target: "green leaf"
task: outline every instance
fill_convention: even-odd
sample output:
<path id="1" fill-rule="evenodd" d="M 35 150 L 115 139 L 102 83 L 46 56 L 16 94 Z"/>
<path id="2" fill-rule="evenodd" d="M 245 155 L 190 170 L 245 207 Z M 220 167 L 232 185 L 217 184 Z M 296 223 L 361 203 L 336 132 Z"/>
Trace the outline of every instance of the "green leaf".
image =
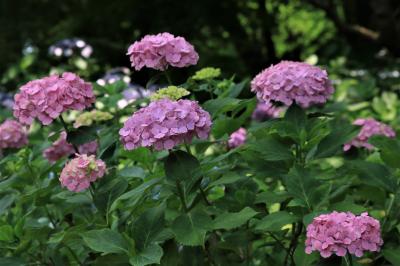
<path id="1" fill-rule="evenodd" d="M 237 173 L 233 172 L 227 172 L 220 178 L 212 182 L 211 183 L 209 186 L 214 186 L 223 185 L 234 183 L 239 180 L 245 178 Z"/>
<path id="2" fill-rule="evenodd" d="M 130 167 L 125 167 L 124 169 L 120 170 L 118 174 L 123 177 L 130 178 L 137 177 L 141 179 L 144 179 L 145 177 L 145 172 L 142 167 L 132 166 Z"/>
<path id="3" fill-rule="evenodd" d="M 163 249 L 157 244 L 152 244 L 148 246 L 144 249 L 144 250 L 130 258 L 130 260 L 129 261 L 131 265 L 136 266 L 143 266 L 151 264 L 160 264 L 160 261 L 163 254 Z"/>
<path id="4" fill-rule="evenodd" d="M 378 148 L 379 148 L 381 157 L 384 162 L 391 167 L 396 168 L 400 168 L 400 145 L 399 141 L 395 139 L 391 139 L 383 136 L 374 136 L 369 139 L 369 143 L 370 143 Z"/>
<path id="5" fill-rule="evenodd" d="M 288 109 L 285 114 L 284 119 L 286 121 L 293 125 L 297 132 L 300 133 L 301 130 L 305 127 L 306 121 L 306 115 L 303 109 L 296 104 L 293 103 Z"/>
<path id="6" fill-rule="evenodd" d="M 319 258 L 318 253 L 314 252 L 311 254 L 306 254 L 305 251 L 305 247 L 304 243 L 299 243 L 296 248 L 293 256 L 295 263 L 296 266 L 304 266 L 315 265 L 316 260 Z"/>
<path id="7" fill-rule="evenodd" d="M 268 231 L 280 231 L 282 227 L 288 224 L 291 224 L 299 220 L 298 219 L 297 217 L 285 211 L 280 211 L 278 212 L 272 213 L 268 215 L 258 222 L 257 221 L 255 229 L 257 230 Z"/>
<path id="8" fill-rule="evenodd" d="M 290 149 L 288 146 L 283 144 L 271 136 L 266 136 L 261 139 L 249 144 L 248 147 L 252 150 L 261 153 L 263 159 L 267 161 L 272 161 L 289 160 L 293 159 L 293 155 Z"/>
<path id="9" fill-rule="evenodd" d="M 174 221 L 171 228 L 174 234 L 177 241 L 182 244 L 188 246 L 196 246 L 203 245 L 204 243 L 206 232 L 212 227 L 212 223 L 211 219 L 205 212 L 198 210 L 193 210 L 192 212 L 180 215 Z"/>
<path id="10" fill-rule="evenodd" d="M 284 177 L 284 182 L 289 193 L 291 195 L 302 202 L 304 206 L 311 210 L 313 206 L 318 204 L 320 200 L 318 190 L 315 189 L 320 186 L 320 182 L 315 178 L 313 174 L 304 169 L 298 168 L 292 168 L 289 173 L 289 174 Z"/>
<path id="11" fill-rule="evenodd" d="M 394 249 L 386 248 L 382 250 L 382 251 L 384 258 L 394 265 L 400 265 L 400 248 Z"/>
<path id="12" fill-rule="evenodd" d="M 227 230 L 235 228 L 240 226 L 247 222 L 250 218 L 254 217 L 257 213 L 257 212 L 252 209 L 248 207 L 243 208 L 240 212 L 234 213 L 224 213 L 218 216 L 213 222 L 213 228 L 216 229 L 225 229 Z"/>
<path id="13" fill-rule="evenodd" d="M 340 202 L 333 204 L 331 208 L 334 210 L 338 211 L 342 211 L 346 212 L 349 211 L 358 215 L 368 210 L 363 206 L 356 204 L 352 202 L 347 201 L 343 201 L 341 202 Z"/>
<path id="14" fill-rule="evenodd" d="M 87 246 L 93 250 L 99 252 L 103 252 L 103 254 L 114 253 L 128 253 L 129 247 L 128 242 L 124 239 L 122 235 L 117 232 L 110 229 L 102 229 L 100 230 L 94 230 L 83 233 L 83 239 Z"/>
<path id="15" fill-rule="evenodd" d="M 339 120 L 335 120 L 331 122 L 331 132 L 325 137 L 321 140 L 317 147 L 317 150 L 313 157 L 316 159 L 325 158 L 333 156 L 338 152 L 343 150 L 343 145 L 349 141 L 356 136 L 357 132 L 354 126 L 345 121 Z"/>
<path id="16" fill-rule="evenodd" d="M 392 192 L 396 191 L 397 187 L 397 183 L 395 179 L 392 175 L 388 168 L 381 164 L 365 161 L 352 161 L 347 164 L 357 173 L 360 180 L 361 180 L 367 184 L 374 186 L 377 186 L 385 190 Z"/>
<path id="17" fill-rule="evenodd" d="M 5 258 L 0 258 L 0 265 L 5 266 L 25 266 L 27 265 L 25 261 L 21 258 L 15 257 L 3 257 Z"/>
<path id="18" fill-rule="evenodd" d="M 113 203 L 121 194 L 125 192 L 128 186 L 128 182 L 124 179 L 120 178 L 114 178 L 108 180 L 110 181 L 105 184 L 101 184 L 100 188 L 96 190 L 95 195 L 94 202 L 97 208 L 107 214 L 111 213 L 110 212 L 110 209 Z M 101 180 L 102 181 L 105 179 Z"/>
<path id="19" fill-rule="evenodd" d="M 13 204 L 16 198 L 17 197 L 13 194 L 7 194 L 1 198 L 0 201 L 0 215 L 4 213 L 7 209 L 9 207 Z"/>
<path id="20" fill-rule="evenodd" d="M 80 145 L 95 140 L 97 137 L 97 127 L 95 126 L 82 126 L 77 129 L 70 131 L 67 136 L 67 141 L 72 144 L 76 145 Z"/>
<path id="21" fill-rule="evenodd" d="M 185 181 L 192 180 L 194 176 L 199 176 L 200 168 L 200 164 L 198 160 L 194 156 L 183 151 L 178 150 L 178 151 L 171 152 L 165 161 L 165 171 L 167 179 L 174 182 L 177 180 Z"/>
<path id="22" fill-rule="evenodd" d="M 0 241 L 8 241 L 6 242 L 12 241 L 14 240 L 14 236 L 13 229 L 10 225 L 2 225 L 4 226 L 0 226 Z"/>
<path id="23" fill-rule="evenodd" d="M 280 203 L 290 198 L 290 195 L 286 192 L 278 192 L 266 191 L 256 195 L 256 203 L 265 203 L 269 205 L 270 204 L 276 203 Z"/>
<path id="24" fill-rule="evenodd" d="M 143 196 L 143 194 L 146 190 L 154 185 L 160 181 L 160 179 L 159 178 L 155 178 L 145 182 L 137 187 L 123 194 L 116 199 L 111 206 L 110 211 L 112 211 L 116 209 L 119 201 L 129 199 L 131 203 L 135 202 Z"/>
<path id="25" fill-rule="evenodd" d="M 157 237 L 164 229 L 164 215 L 165 205 L 160 205 L 160 206 L 146 210 L 138 219 L 134 224 L 132 235 L 133 235 L 135 241 L 136 247 L 139 251 L 145 250 Z"/>

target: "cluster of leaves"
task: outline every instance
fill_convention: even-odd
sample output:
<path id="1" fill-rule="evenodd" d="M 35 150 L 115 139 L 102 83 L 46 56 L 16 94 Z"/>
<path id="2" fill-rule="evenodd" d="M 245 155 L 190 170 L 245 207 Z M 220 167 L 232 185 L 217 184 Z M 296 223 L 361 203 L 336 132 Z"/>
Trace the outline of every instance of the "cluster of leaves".
<path id="1" fill-rule="evenodd" d="M 350 116 L 337 103 L 329 104 L 322 109 L 305 110 L 292 105 L 281 118 L 259 123 L 250 121 L 256 102 L 255 97 L 248 98 L 248 81 L 237 83 L 230 79 L 212 77 L 205 79 L 190 78 L 180 86 L 191 92 L 189 97 L 200 100 L 203 107 L 212 115 L 213 125 L 210 139 L 206 141 L 196 140 L 189 146 L 167 151 L 156 152 L 143 148 L 125 152 L 117 136 L 124 119 L 149 99 L 137 101 L 122 109 L 117 107 L 123 83 L 95 87 L 98 100 L 95 106 L 114 115 L 112 120 L 94 121 L 92 125 L 73 130 L 67 139 L 72 143 L 81 144 L 98 138 L 100 145 L 97 157 L 105 161 L 108 168 L 108 174 L 95 183 L 92 192 L 72 193 L 61 187 L 57 178 L 67 158 L 50 166 L 41 154 L 42 150 L 59 136 L 54 135 L 44 142 L 51 131 L 60 133 L 62 126 L 56 123 L 49 127 L 32 126 L 29 146 L 18 151 L 8 151 L 0 161 L 0 265 L 131 265 L 138 266 L 155 264 L 168 265 L 340 265 L 340 258 L 321 259 L 318 254 L 307 255 L 304 251 L 305 228 L 316 215 L 333 211 L 350 211 L 356 214 L 366 211 L 381 222 L 384 247 L 381 253 L 368 254 L 362 259 L 353 258 L 356 265 L 400 264 L 399 249 L 400 219 L 399 170 L 400 142 L 396 139 L 374 138 L 370 142 L 378 148 L 372 152 L 343 153 L 343 145 L 357 134 L 357 129 L 351 125 Z M 226 144 L 227 136 L 240 127 L 248 128 L 247 144 L 229 151 Z M 382 95 L 373 101 L 371 110 L 389 110 L 377 112 L 390 118 L 390 106 L 381 102 L 393 101 L 392 97 Z M 335 97 L 340 97 L 340 90 Z"/>

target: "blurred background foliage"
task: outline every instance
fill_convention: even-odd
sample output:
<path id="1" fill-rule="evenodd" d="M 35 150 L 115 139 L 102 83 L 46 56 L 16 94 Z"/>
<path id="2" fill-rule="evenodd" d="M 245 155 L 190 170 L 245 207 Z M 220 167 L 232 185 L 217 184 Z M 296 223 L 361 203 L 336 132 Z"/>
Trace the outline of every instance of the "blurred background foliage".
<path id="1" fill-rule="evenodd" d="M 122 0 L 116 1 L 94 0 L 0 0 L 0 84 L 2 91 L 14 91 L 17 87 L 31 79 L 39 77 L 58 70 L 71 70 L 88 79 L 95 80 L 103 75 L 106 70 L 118 66 L 129 66 L 129 61 L 125 53 L 129 45 L 147 34 L 167 31 L 182 36 L 195 45 L 200 57 L 198 68 L 209 66 L 220 67 L 224 73 L 236 74 L 240 78 L 252 77 L 262 69 L 283 59 L 294 60 L 305 60 L 310 63 L 324 65 L 336 71 L 339 78 L 350 74 L 350 80 L 345 80 L 346 86 L 353 86 L 356 81 L 352 80 L 351 76 L 363 76 L 363 99 L 368 99 L 376 95 L 373 90 L 397 90 L 399 86 L 398 58 L 400 54 L 400 2 L 395 0 L 218 0 L 187 1 L 183 0 Z M 93 53 L 87 58 L 77 56 L 67 57 L 52 56 L 49 52 L 49 47 L 61 40 L 75 37 L 83 39 L 93 48 Z M 133 72 L 133 81 L 142 85 L 153 74 L 149 71 Z M 176 72 L 175 80 L 183 80 L 192 69 Z M 357 72 L 351 74 L 349 69 Z"/>

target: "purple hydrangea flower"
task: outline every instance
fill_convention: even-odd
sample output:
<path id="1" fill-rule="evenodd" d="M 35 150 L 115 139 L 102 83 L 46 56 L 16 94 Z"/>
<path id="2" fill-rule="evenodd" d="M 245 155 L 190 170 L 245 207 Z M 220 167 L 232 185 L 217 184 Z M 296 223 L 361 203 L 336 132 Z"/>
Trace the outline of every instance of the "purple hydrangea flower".
<path id="1" fill-rule="evenodd" d="M 182 37 L 172 35 L 172 34 L 166 32 L 155 35 L 147 35 L 139 41 L 137 41 L 130 46 L 127 53 L 130 57 L 131 64 L 137 71 L 145 67 L 151 68 L 163 71 L 170 66 L 181 68 L 197 64 L 199 57 L 193 46 Z"/>
<path id="2" fill-rule="evenodd" d="M 366 213 L 357 216 L 349 212 L 336 212 L 336 211 L 329 214 L 324 214 L 314 218 L 312 223 L 307 226 L 306 243 L 305 241 L 306 247 L 305 251 L 308 255 L 314 251 L 319 251 L 322 257 L 329 257 L 333 254 L 340 256 L 345 256 L 347 252 L 356 256 L 361 257 L 365 251 L 369 251 L 374 252 L 379 251 L 383 243 L 381 236 L 380 225 L 379 221 L 371 217 Z"/>
<path id="3" fill-rule="evenodd" d="M 314 66 L 301 62 L 283 61 L 278 64 L 273 65 L 259 73 L 251 82 L 252 91 L 256 93 L 259 100 L 269 103 L 270 102 L 280 102 L 288 106 L 294 102 L 304 108 L 306 108 L 314 104 L 318 104 L 325 103 L 334 90 L 329 79 L 326 71 Z"/>
<path id="4" fill-rule="evenodd" d="M 396 135 L 394 130 L 389 126 L 370 118 L 368 119 L 358 119 L 353 122 L 353 124 L 362 127 L 358 135 L 350 142 L 345 144 L 343 148 L 345 152 L 346 151 L 350 150 L 351 147 L 362 147 L 371 150 L 375 147 L 372 144 L 368 143 L 369 138 L 375 135 L 382 135 L 393 139 Z"/>
<path id="5" fill-rule="evenodd" d="M 200 107 L 197 102 L 189 100 L 184 100 L 172 101 L 168 99 L 164 99 L 153 102 L 136 112 L 125 122 L 124 127 L 120 129 L 119 134 L 126 150 L 131 150 L 140 147 L 152 147 L 157 150 L 168 150 L 179 144 L 184 142 L 189 143 L 195 135 L 203 140 L 208 137 L 212 123 L 209 114 Z"/>

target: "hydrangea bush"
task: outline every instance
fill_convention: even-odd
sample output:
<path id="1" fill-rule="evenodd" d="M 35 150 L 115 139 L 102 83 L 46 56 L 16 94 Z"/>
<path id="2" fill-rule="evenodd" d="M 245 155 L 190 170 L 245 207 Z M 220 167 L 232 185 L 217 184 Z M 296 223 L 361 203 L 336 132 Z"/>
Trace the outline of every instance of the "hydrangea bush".
<path id="1" fill-rule="evenodd" d="M 201 60 L 190 41 L 167 33 L 146 36 L 129 46 L 128 53 L 133 68 L 138 71 L 144 67 L 159 70 L 149 83 L 161 84 L 157 92 L 145 84 L 140 85 L 140 97 L 123 99 L 131 83 L 128 70 L 129 81 L 95 82 L 84 81 L 75 74 L 66 72 L 28 82 L 17 91 L 13 108 L 15 120 L 11 117 L 1 117 L 0 134 L 0 265 L 318 265 L 399 265 L 400 192 L 400 143 L 396 134 L 398 124 L 391 114 L 391 108 L 383 109 L 381 102 L 388 102 L 388 95 L 376 96 L 371 105 L 362 105 L 362 113 L 344 93 L 343 85 L 328 73 L 330 68 L 299 62 L 284 61 L 265 69 L 250 82 L 238 80 L 217 68 L 196 69 L 191 67 Z M 184 66 L 191 74 L 183 84 L 172 80 L 166 72 L 180 71 Z"/>

